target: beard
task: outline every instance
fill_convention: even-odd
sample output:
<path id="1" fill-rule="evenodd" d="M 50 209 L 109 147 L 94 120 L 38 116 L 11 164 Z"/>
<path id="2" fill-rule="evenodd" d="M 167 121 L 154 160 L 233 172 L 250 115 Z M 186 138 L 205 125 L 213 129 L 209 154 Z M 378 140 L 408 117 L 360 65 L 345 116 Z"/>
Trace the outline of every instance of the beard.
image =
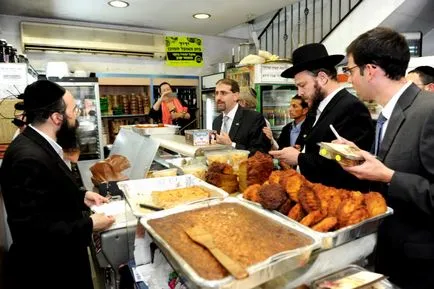
<path id="1" fill-rule="evenodd" d="M 222 112 L 226 110 L 226 103 L 222 102 L 218 102 L 217 101 L 216 106 L 218 112 Z"/>
<path id="2" fill-rule="evenodd" d="M 310 110 L 314 113 L 316 114 L 318 108 L 320 103 L 326 96 L 319 86 L 317 81 L 315 81 L 314 89 L 315 89 L 314 93 L 312 97 L 312 102 Z"/>
<path id="3" fill-rule="evenodd" d="M 78 120 L 76 120 L 74 125 L 71 126 L 68 122 L 66 117 L 65 116 L 62 124 L 60 128 L 57 132 L 56 135 L 57 139 L 57 143 L 61 146 L 63 150 L 70 150 L 77 149 L 78 147 L 77 129 L 79 125 L 79 124 Z"/>

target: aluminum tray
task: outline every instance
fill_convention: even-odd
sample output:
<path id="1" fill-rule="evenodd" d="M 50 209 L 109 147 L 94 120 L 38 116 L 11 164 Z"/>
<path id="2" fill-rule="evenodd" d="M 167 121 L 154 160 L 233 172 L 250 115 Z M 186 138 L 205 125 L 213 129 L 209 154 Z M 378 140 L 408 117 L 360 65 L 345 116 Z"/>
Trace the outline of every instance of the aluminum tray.
<path id="1" fill-rule="evenodd" d="M 137 133 L 144 136 L 149 135 L 156 135 L 175 134 L 180 127 L 181 126 L 171 125 L 165 124 L 164 127 L 158 127 L 158 125 L 146 124 L 146 127 L 141 127 L 136 125 L 132 126 L 132 130 Z"/>
<path id="2" fill-rule="evenodd" d="M 281 218 L 270 212 L 232 197 L 229 197 L 223 200 L 209 200 L 195 203 L 195 204 L 181 206 L 163 211 L 161 211 L 142 217 L 140 221 L 162 251 L 170 263 L 183 279 L 189 289 L 198 288 L 214 288 L 237 289 L 246 289 L 255 287 L 278 276 L 287 272 L 303 266 L 308 262 L 312 251 L 320 247 L 320 240 L 316 234 L 311 234 L 310 230 L 307 230 L 298 224 Z M 299 232 L 303 234 L 312 240 L 312 244 L 304 247 L 279 253 L 257 264 L 251 266 L 247 268 L 249 275 L 246 279 L 237 280 L 230 276 L 224 278 L 219 280 L 208 280 L 199 276 L 189 264 L 185 262 L 183 258 L 147 223 L 151 220 L 161 218 L 178 213 L 217 205 L 223 203 L 233 203 L 241 205 L 257 213 L 277 222 L 286 227 Z"/>
<path id="3" fill-rule="evenodd" d="M 192 175 L 183 175 L 181 176 L 175 176 L 155 178 L 123 181 L 117 183 L 118 187 L 124 192 L 126 199 L 132 210 L 133 214 L 137 217 L 141 217 L 154 211 L 139 207 L 139 202 L 145 202 L 152 205 L 152 200 L 151 193 L 154 191 L 158 191 L 169 190 L 179 188 L 184 188 L 192 186 L 201 186 L 210 192 L 210 198 L 220 198 L 222 199 L 227 197 L 228 193 L 223 190 L 212 185 Z M 190 202 L 191 203 L 198 202 L 196 201 Z"/>
<path id="4" fill-rule="evenodd" d="M 354 225 L 348 226 L 332 232 L 321 233 L 301 224 L 298 222 L 277 211 L 271 211 L 275 214 L 294 223 L 296 223 L 303 227 L 307 230 L 312 234 L 316 234 L 320 237 L 321 241 L 321 247 L 324 249 L 329 249 L 335 247 L 362 237 L 373 233 L 377 232 L 378 228 L 385 217 L 393 214 L 393 208 L 388 207 L 386 213 L 365 220 L 361 222 Z M 238 194 L 237 198 L 243 201 L 254 205 L 262 208 L 262 206 L 258 203 L 247 200 L 243 198 L 242 194 Z"/>
<path id="5" fill-rule="evenodd" d="M 311 287 L 312 289 L 316 289 L 325 288 L 321 284 L 326 281 L 335 281 L 349 276 L 360 272 L 367 271 L 367 270 L 359 266 L 355 265 L 349 265 L 349 266 L 338 271 L 319 278 L 312 282 Z M 362 288 L 377 288 L 373 285 L 381 285 L 377 287 L 379 288 L 392 289 L 395 287 L 386 279 L 385 275 L 383 278 L 376 282 L 369 283 L 355 288 L 353 289 Z"/>

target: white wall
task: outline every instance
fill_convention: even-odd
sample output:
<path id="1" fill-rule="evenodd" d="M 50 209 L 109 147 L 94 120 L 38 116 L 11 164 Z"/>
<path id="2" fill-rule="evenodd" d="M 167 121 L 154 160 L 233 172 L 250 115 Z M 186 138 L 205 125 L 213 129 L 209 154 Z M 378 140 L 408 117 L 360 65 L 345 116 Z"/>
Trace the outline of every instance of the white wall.
<path id="1" fill-rule="evenodd" d="M 118 56 L 88 55 L 61 53 L 27 53 L 30 63 L 39 71 L 44 71 L 47 62 L 52 61 L 67 61 L 70 71 L 81 70 L 92 72 L 150 74 L 194 75 L 202 75 L 214 72 L 215 68 L 213 64 L 230 61 L 232 48 L 245 41 L 245 39 L 241 39 L 225 37 L 217 37 L 166 31 L 109 25 L 102 25 L 98 24 L 47 19 L 0 15 L 0 37 L 5 39 L 19 50 L 21 50 L 20 29 L 20 21 L 28 21 L 74 25 L 82 25 L 98 27 L 156 33 L 163 33 L 164 35 L 200 37 L 203 39 L 204 51 L 204 66 L 200 68 L 192 67 L 175 67 L 167 66 L 164 61 L 160 61 L 144 58 Z"/>
<path id="2" fill-rule="evenodd" d="M 363 0 L 361 3 L 323 42 L 330 54 L 345 54 L 346 47 L 359 35 L 367 31 L 376 27 L 397 8 L 406 0 L 383 0 L 380 2 L 377 0 Z"/>

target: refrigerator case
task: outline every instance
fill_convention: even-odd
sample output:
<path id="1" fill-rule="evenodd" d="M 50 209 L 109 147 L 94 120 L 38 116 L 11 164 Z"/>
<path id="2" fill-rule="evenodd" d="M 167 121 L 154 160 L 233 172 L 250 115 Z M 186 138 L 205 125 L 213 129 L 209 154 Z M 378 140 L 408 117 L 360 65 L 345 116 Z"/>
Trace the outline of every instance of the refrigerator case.
<path id="1" fill-rule="evenodd" d="M 286 124 L 292 121 L 290 117 L 289 112 L 290 102 L 293 96 L 297 95 L 297 89 L 295 85 L 283 84 L 284 85 L 270 84 L 256 84 L 255 87 L 258 97 L 258 102 L 259 110 L 270 124 L 271 129 L 273 133 L 273 137 L 276 139 L 279 137 L 282 129 Z"/>
<path id="2" fill-rule="evenodd" d="M 77 105 L 80 109 L 80 114 L 77 118 L 79 125 L 77 132 L 78 142 L 80 150 L 80 156 L 79 160 L 103 159 L 104 155 L 103 151 L 102 130 L 103 130 L 101 118 L 100 101 L 99 95 L 98 80 L 97 78 L 85 78 L 65 77 L 61 79 L 49 79 L 68 89 L 76 100 Z"/>
<path id="3" fill-rule="evenodd" d="M 217 73 L 209 75 L 201 76 L 201 96 L 200 113 L 200 117 L 202 121 L 201 128 L 212 129 L 213 120 L 217 117 L 219 113 L 217 112 L 215 100 L 215 90 L 216 82 L 221 79 L 225 78 L 225 73 L 221 72 L 222 73 Z"/>

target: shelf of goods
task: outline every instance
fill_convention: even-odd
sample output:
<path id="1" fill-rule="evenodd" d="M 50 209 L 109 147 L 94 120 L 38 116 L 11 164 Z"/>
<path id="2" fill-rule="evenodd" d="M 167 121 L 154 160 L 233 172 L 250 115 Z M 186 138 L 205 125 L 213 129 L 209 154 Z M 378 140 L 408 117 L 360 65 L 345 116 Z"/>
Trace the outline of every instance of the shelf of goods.
<path id="1" fill-rule="evenodd" d="M 187 103 L 190 112 L 192 116 L 198 116 L 196 93 L 198 82 L 198 78 L 185 78 L 172 76 L 162 77 L 151 75 L 107 75 L 105 74 L 98 77 L 101 99 L 100 97 L 101 115 L 103 126 L 103 138 L 106 144 L 113 143 L 119 131 L 121 126 L 148 123 L 152 123 L 155 121 L 149 115 L 152 106 L 158 96 L 157 88 L 162 82 L 169 82 L 178 93 L 178 97 Z"/>

